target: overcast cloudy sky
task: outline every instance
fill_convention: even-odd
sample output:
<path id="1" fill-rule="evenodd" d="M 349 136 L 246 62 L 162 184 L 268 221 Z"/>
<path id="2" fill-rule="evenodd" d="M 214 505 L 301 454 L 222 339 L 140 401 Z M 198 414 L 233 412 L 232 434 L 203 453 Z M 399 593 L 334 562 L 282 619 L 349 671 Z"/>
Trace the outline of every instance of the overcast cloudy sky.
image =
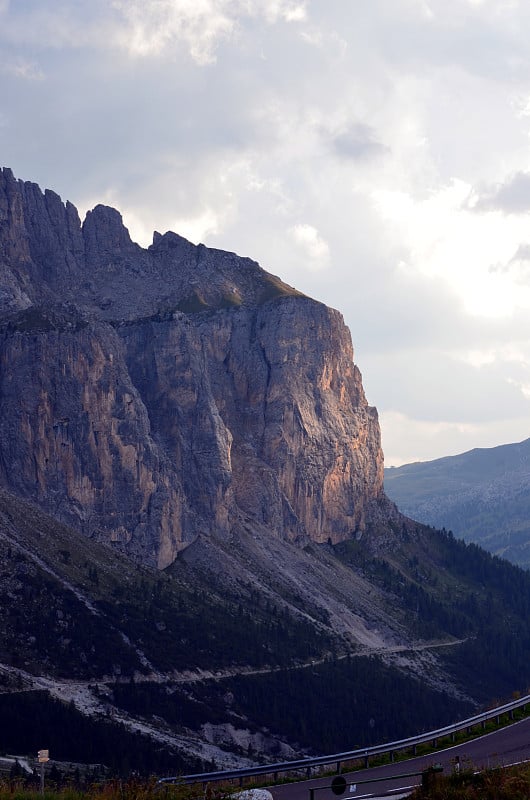
<path id="1" fill-rule="evenodd" d="M 369 402 L 379 408 L 387 466 L 526 439 L 530 436 L 530 8 L 529 0 L 0 0 L 0 163 L 13 169 L 16 176 L 55 190 L 76 204 L 82 213 L 100 201 L 119 208 L 134 239 L 149 245 L 153 230 L 174 230 L 190 239 L 250 256 L 295 287 L 341 310 L 350 329 Z"/>

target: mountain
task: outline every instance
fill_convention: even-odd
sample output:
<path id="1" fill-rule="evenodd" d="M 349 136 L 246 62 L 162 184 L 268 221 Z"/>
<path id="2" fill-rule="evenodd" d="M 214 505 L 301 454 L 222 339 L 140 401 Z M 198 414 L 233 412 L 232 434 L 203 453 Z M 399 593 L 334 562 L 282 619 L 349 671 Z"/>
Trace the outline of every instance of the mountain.
<path id="1" fill-rule="evenodd" d="M 340 314 L 294 290 L 249 259 L 195 245 L 173 233 L 156 234 L 146 250 L 132 242 L 117 210 L 98 205 L 81 224 L 74 206 L 3 169 L 0 181 L 0 540 L 0 715 L 0 749 L 12 752 L 49 746 L 55 757 L 104 763 L 116 771 L 167 772 L 342 750 L 435 727 L 530 684 L 530 575 L 480 550 L 404 517 L 383 492 L 383 463 L 377 413 L 366 401 L 350 338 Z"/>
<path id="2" fill-rule="evenodd" d="M 76 209 L 52 192 L 15 179 L 6 168 L 0 177 L 0 356 L 3 366 L 0 388 L 0 484 L 98 540 L 108 542 L 137 559 L 164 567 L 200 535 L 228 535 L 244 523 L 265 525 L 272 534 L 293 541 L 300 537 L 336 543 L 361 533 L 384 500 L 383 463 L 377 414 L 366 402 L 349 335 L 340 314 L 300 294 L 246 258 L 192 244 L 173 233 L 157 234 L 147 250 L 133 244 L 117 210 L 97 205 L 81 226 Z"/>
<path id="3" fill-rule="evenodd" d="M 472 450 L 461 455 L 385 469 L 385 490 L 402 512 L 415 519 L 439 528 L 445 527 L 469 542 L 475 542 L 491 552 L 526 568 L 530 568 L 530 438 L 520 443 Z"/>

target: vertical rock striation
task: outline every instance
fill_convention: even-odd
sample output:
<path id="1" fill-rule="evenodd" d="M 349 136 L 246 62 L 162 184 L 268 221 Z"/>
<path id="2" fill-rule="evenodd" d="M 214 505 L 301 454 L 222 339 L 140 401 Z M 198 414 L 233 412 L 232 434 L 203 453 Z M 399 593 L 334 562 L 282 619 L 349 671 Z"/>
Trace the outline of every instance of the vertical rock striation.
<path id="1" fill-rule="evenodd" d="M 382 458 L 377 413 L 366 401 L 349 334 L 339 313 L 300 294 L 250 260 L 192 244 L 172 233 L 154 235 L 153 245 L 145 250 L 132 242 L 117 210 L 98 205 L 81 224 L 76 209 L 53 193 L 17 180 L 6 168 L 0 172 L 0 485 L 34 501 L 89 535 L 115 544 L 130 554 L 164 568 L 198 534 L 228 536 L 240 523 L 265 525 L 275 536 L 337 542 L 362 532 L 378 504 L 384 503 Z"/>

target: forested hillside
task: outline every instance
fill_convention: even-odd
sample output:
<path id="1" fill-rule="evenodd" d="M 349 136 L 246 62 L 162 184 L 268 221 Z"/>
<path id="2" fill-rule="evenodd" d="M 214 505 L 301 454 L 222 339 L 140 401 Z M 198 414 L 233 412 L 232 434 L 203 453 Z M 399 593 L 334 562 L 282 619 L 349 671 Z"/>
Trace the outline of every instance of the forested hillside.
<path id="1" fill-rule="evenodd" d="M 256 557 L 257 538 L 240 538 L 236 552 L 217 542 L 217 570 L 211 565 L 211 542 L 189 551 L 163 572 L 142 567 L 54 522 L 27 504 L 3 494 L 2 534 L 9 543 L 4 549 L 2 579 L 5 627 L 2 632 L 2 686 L 3 750 L 27 752 L 53 728 L 54 757 L 76 760 L 83 752 L 119 772 L 128 770 L 132 752 L 140 771 L 192 770 L 202 765 L 285 759 L 306 753 L 323 753 L 402 737 L 465 717 L 481 706 L 530 686 L 529 660 L 530 574 L 450 535 L 397 517 L 392 524 L 373 527 L 364 540 L 287 549 L 279 542 L 274 572 Z M 364 627 L 340 629 L 335 613 L 354 615 L 363 609 Z M 326 587 L 327 607 L 318 592 L 328 569 L 334 570 L 336 588 Z M 60 659 L 69 638 L 80 650 L 76 662 Z M 303 574 L 310 576 L 311 596 L 300 594 Z M 342 580 L 353 592 L 337 604 Z M 116 738 L 111 757 L 104 757 L 101 750 Z M 281 571 L 287 567 L 291 582 L 282 582 Z M 240 565 L 253 566 L 253 581 Z M 339 725 L 330 709 L 343 716 Z"/>

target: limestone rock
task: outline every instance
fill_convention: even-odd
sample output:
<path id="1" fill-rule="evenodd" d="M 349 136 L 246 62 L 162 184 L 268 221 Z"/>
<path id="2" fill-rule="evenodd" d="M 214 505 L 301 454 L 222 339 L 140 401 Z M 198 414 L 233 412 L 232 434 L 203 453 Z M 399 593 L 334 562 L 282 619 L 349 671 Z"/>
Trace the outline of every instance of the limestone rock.
<path id="1" fill-rule="evenodd" d="M 339 313 L 299 293 L 249 259 L 195 245 L 173 233 L 155 234 L 151 247 L 144 249 L 132 242 L 117 210 L 98 205 L 81 225 L 76 209 L 51 192 L 17 180 L 5 168 L 0 175 L 0 485 L 38 502 L 45 509 L 90 535 L 114 544 L 135 557 L 164 567 L 199 534 L 227 537 L 239 523 L 265 525 L 274 536 L 337 542 L 361 533 L 378 507 L 386 503 L 383 491 L 383 466 L 377 412 L 367 404 L 348 331 Z"/>

